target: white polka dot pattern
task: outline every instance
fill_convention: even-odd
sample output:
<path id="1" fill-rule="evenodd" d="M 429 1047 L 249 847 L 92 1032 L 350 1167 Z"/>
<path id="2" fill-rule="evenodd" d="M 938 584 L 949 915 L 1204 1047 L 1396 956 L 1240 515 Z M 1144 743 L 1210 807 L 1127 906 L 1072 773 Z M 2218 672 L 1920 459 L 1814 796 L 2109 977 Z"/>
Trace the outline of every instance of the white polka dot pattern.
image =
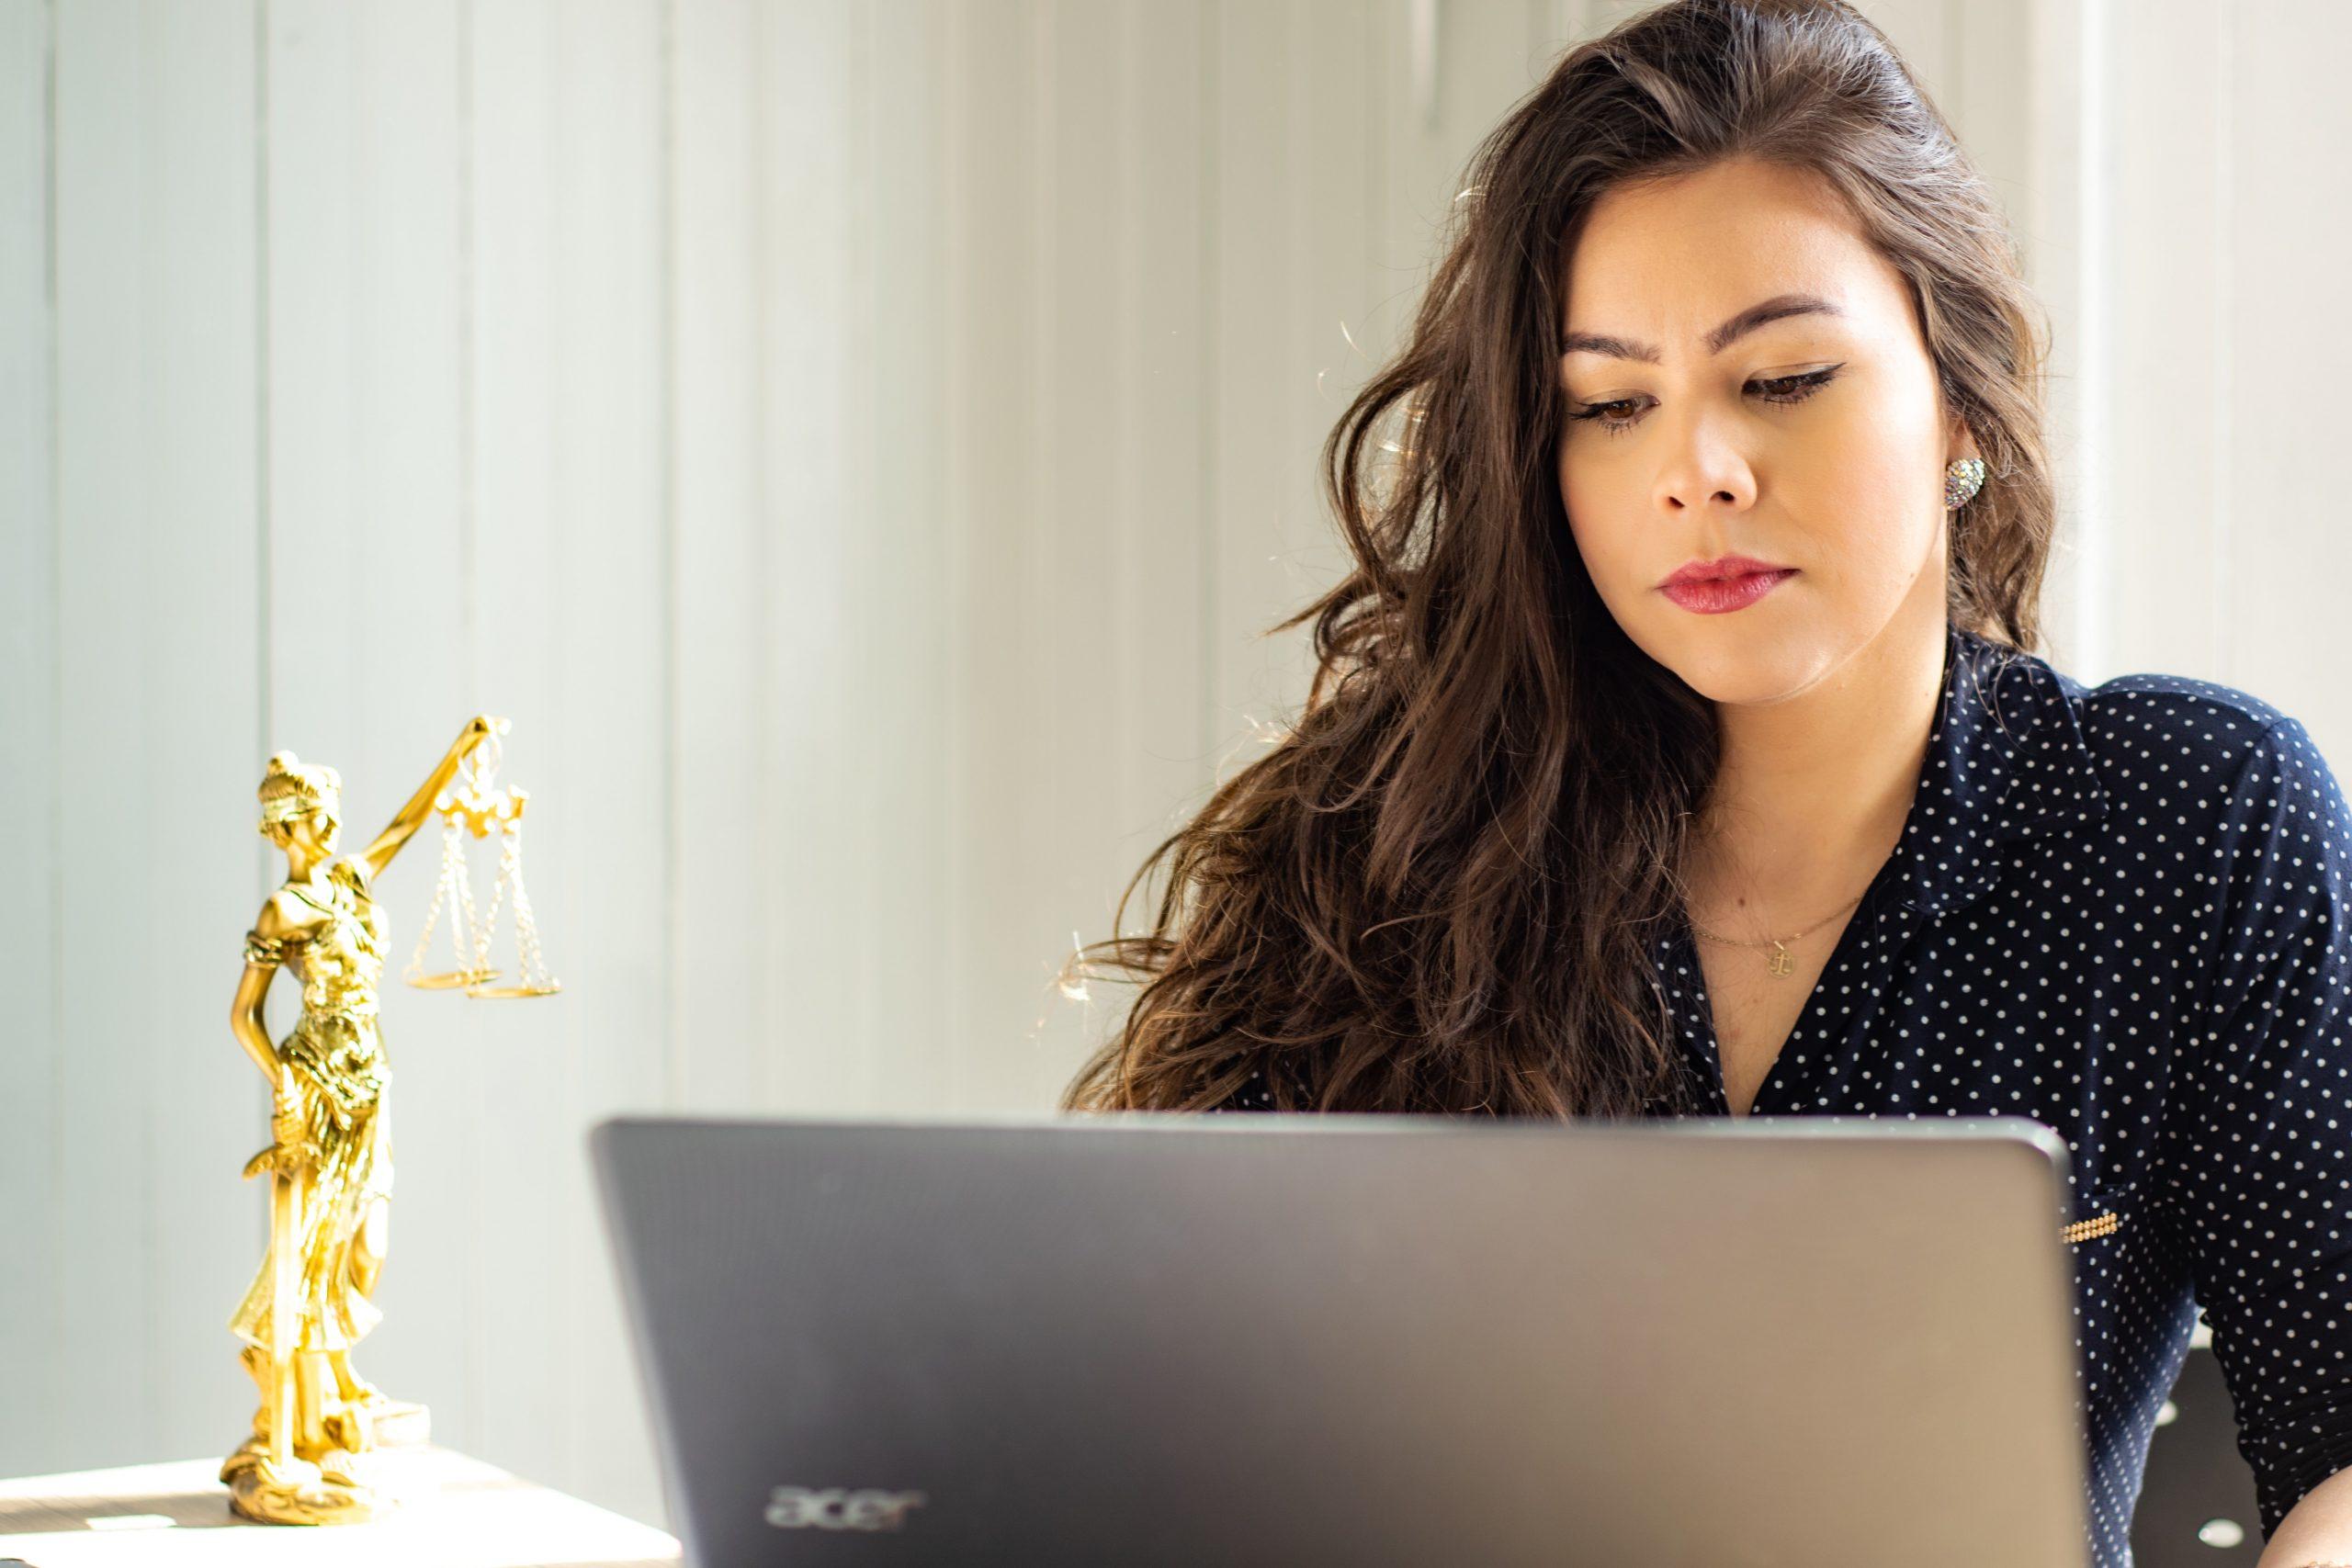
<path id="1" fill-rule="evenodd" d="M 2038 658 L 2001 648 L 1954 626 L 1927 758 L 1902 837 L 1854 913 L 1750 1109 L 1755 1115 L 2026 1115 L 2062 1134 L 2071 1151 L 2074 1221 L 2095 1221 L 2075 1243 L 2079 1403 L 2088 1437 L 2090 1546 L 2098 1568 L 2131 1568 L 2129 1532 L 2154 1427 L 2202 1310 L 2256 1479 L 2265 1541 L 2301 1495 L 2352 1461 L 2352 811 L 2303 724 L 2241 690 L 2182 677 L 2135 673 L 2087 688 Z M 1679 1059 L 1705 1113 L 1728 1116 L 1705 987 L 1686 920 L 1676 919 L 1653 947 L 1657 980 L 1675 1016 Z M 1218 1110 L 1271 1109 L 1261 1075 Z"/>

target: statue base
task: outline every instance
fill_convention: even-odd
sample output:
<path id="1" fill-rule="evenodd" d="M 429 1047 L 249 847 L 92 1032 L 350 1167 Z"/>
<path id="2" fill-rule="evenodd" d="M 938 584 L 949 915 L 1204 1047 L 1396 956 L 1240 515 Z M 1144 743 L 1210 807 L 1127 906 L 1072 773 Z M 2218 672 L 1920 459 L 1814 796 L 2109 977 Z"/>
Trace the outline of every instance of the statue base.
<path id="1" fill-rule="evenodd" d="M 374 1446 L 380 1449 L 423 1447 L 430 1442 L 429 1409 L 424 1404 L 383 1399 L 370 1402 L 368 1408 Z"/>
<path id="2" fill-rule="evenodd" d="M 220 1479 L 229 1486 L 231 1511 L 259 1523 L 300 1525 L 336 1525 L 367 1523 L 384 1516 L 390 1503 L 356 1474 L 356 1456 L 339 1453 L 327 1456 L 319 1464 L 296 1457 L 281 1466 L 272 1456 L 266 1444 L 256 1439 L 248 1442 L 224 1463 Z"/>
<path id="3" fill-rule="evenodd" d="M 255 1410 L 250 1437 L 221 1465 L 218 1479 L 229 1487 L 232 1512 L 259 1523 L 310 1525 L 364 1523 L 382 1517 L 398 1504 L 376 1486 L 372 1455 L 380 1450 L 424 1448 L 430 1441 L 429 1409 L 423 1404 L 393 1399 L 360 1380 L 349 1379 L 355 1395 L 345 1399 L 334 1393 L 334 1369 L 323 1352 L 302 1352 L 294 1366 L 291 1456 L 279 1461 L 272 1440 L 272 1412 L 267 1402 Z M 269 1359 L 256 1346 L 243 1350 L 243 1362 L 266 1393 L 273 1383 Z"/>

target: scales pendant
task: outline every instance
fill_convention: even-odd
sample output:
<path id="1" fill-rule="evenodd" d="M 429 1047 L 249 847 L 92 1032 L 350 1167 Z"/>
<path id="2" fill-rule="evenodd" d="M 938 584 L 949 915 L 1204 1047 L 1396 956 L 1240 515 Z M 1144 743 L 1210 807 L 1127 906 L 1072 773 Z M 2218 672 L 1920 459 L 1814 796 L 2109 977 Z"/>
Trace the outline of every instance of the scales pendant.
<path id="1" fill-rule="evenodd" d="M 1776 938 L 1772 942 L 1772 951 L 1767 959 L 1768 971 L 1775 976 L 1785 976 L 1792 973 L 1793 965 L 1792 957 L 1784 946 Z"/>
<path id="2" fill-rule="evenodd" d="M 503 719 L 490 739 L 490 756 L 469 755 L 456 788 L 440 791 L 432 806 L 446 822 L 442 876 L 404 978 L 412 985 L 426 988 L 461 988 L 469 998 L 510 998 L 553 995 L 562 988 L 544 962 L 534 915 L 523 880 L 521 829 L 529 793 L 518 787 L 498 788 L 493 782 L 502 750 L 495 737 L 505 725 Z M 477 840 L 497 832 L 501 848 L 499 870 L 487 916 L 478 919 L 461 839 L 468 829 Z M 502 909 L 511 908 L 517 929 L 519 972 L 513 984 L 492 985 L 501 973 L 491 962 L 491 948 Z M 429 974 L 424 966 L 445 899 L 452 905 L 453 938 L 458 949 L 458 967 Z"/>

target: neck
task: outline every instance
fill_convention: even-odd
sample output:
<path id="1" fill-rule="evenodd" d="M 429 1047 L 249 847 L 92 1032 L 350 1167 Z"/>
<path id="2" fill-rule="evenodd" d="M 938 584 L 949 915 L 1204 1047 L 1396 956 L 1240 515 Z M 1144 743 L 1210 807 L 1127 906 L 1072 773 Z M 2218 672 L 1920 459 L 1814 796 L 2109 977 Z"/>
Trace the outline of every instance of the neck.
<path id="1" fill-rule="evenodd" d="M 1694 901 L 1736 924 L 1759 919 L 1791 928 L 1827 915 L 1862 891 L 1899 840 L 1924 762 L 1942 680 L 1946 626 L 1939 604 L 1936 616 L 1901 616 L 1843 668 L 1800 696 L 1768 705 L 1718 705 L 1722 750 L 1718 773 L 1699 817 L 1691 846 L 1690 874 Z"/>

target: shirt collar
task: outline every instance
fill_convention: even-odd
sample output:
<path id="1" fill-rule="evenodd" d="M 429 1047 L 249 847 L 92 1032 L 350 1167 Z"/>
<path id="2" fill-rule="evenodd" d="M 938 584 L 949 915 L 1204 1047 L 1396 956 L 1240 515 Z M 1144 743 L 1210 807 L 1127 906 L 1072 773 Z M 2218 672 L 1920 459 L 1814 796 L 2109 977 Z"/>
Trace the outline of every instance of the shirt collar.
<path id="1" fill-rule="evenodd" d="M 2106 816 L 2109 804 L 2079 720 L 2080 684 L 2033 655 L 1993 642 L 1954 623 L 1948 623 L 1943 687 L 1915 798 L 1900 839 L 1895 897 L 1931 917 L 1962 906 L 1987 892 L 2001 863 L 1993 846 L 2031 833 L 2097 822 Z"/>

